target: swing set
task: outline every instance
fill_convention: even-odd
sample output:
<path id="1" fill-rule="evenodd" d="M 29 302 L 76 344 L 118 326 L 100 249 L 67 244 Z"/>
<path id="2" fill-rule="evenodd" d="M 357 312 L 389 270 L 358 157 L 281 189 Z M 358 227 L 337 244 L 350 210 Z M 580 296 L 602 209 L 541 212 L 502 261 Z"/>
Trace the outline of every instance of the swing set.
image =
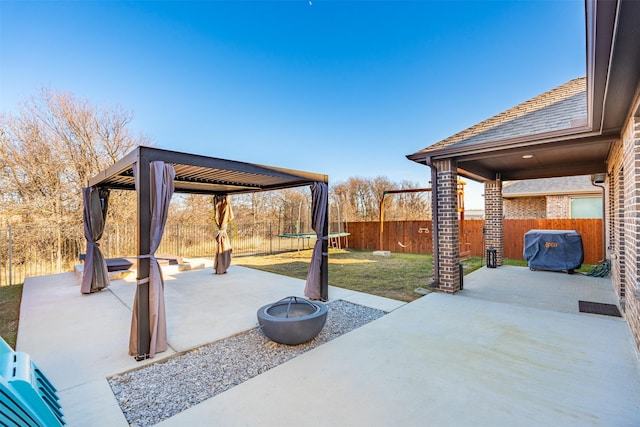
<path id="1" fill-rule="evenodd" d="M 464 231 L 464 187 L 467 183 L 459 179 L 457 182 L 457 210 L 460 216 L 460 226 L 459 233 L 463 238 L 464 242 L 461 243 L 460 254 L 460 258 L 463 259 L 470 257 L 471 253 L 471 243 L 467 241 L 465 232 Z M 379 219 L 380 228 L 379 229 L 379 251 L 384 251 L 383 245 L 384 223 L 384 204 L 387 194 L 413 193 L 426 192 L 431 192 L 433 188 L 419 188 L 415 189 L 391 190 L 384 190 L 380 203 L 379 212 L 380 212 Z M 403 248 L 405 248 L 409 245 L 404 245 L 402 242 L 398 241 L 398 245 Z M 423 231 L 422 227 L 419 232 Z"/>
<path id="2" fill-rule="evenodd" d="M 281 238 L 294 239 L 298 239 L 298 253 L 300 248 L 305 249 L 304 241 L 306 240 L 307 244 L 307 249 L 311 249 L 310 239 L 317 239 L 317 233 L 302 233 L 300 229 L 301 219 L 302 202 L 299 203 L 298 216 L 296 224 L 296 233 L 281 233 L 277 235 Z M 328 237 L 329 247 L 341 249 L 342 247 L 341 238 L 348 237 L 350 233 L 341 231 L 341 222 L 339 204 L 338 206 L 338 231 L 337 233 L 329 231 Z"/>

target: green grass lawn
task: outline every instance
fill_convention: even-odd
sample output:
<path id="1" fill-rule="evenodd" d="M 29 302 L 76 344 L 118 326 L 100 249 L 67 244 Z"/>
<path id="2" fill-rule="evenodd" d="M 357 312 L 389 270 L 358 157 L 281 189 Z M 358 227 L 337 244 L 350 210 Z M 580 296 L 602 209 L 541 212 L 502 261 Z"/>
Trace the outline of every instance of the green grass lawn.
<path id="1" fill-rule="evenodd" d="M 329 285 L 391 298 L 403 301 L 413 301 L 421 296 L 413 291 L 419 287 L 427 287 L 432 279 L 432 259 L 430 255 L 424 255 L 393 253 L 389 256 L 373 255 L 372 252 L 330 249 L 329 254 Z M 305 250 L 298 252 L 294 252 L 264 256 L 240 257 L 234 258 L 233 264 L 239 265 L 306 280 L 312 250 Z"/>
<path id="2" fill-rule="evenodd" d="M 0 287 L 0 335 L 14 350 L 16 344 L 18 328 L 20 305 L 22 293 L 22 285 L 16 285 L 12 286 L 6 286 Z"/>
<path id="3" fill-rule="evenodd" d="M 329 249 L 329 284 L 334 286 L 409 302 L 421 297 L 414 291 L 420 287 L 428 289 L 433 277 L 432 255 L 393 253 L 389 256 L 381 256 L 365 251 Z M 262 256 L 237 257 L 233 259 L 233 264 L 257 269 L 300 279 L 306 279 L 312 250 L 301 250 L 301 251 Z M 463 270 L 465 275 L 485 265 L 484 257 L 472 257 L 463 261 Z M 527 266 L 527 261 L 506 259 L 504 265 Z M 579 271 L 588 272 L 592 266 L 584 265 Z"/>

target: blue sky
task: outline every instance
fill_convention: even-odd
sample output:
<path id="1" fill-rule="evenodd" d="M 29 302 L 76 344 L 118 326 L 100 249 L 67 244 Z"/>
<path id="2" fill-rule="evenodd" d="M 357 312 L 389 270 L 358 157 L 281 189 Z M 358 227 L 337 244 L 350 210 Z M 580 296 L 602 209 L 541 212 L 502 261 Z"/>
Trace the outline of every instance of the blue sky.
<path id="1" fill-rule="evenodd" d="M 585 39 L 584 2 L 576 0 L 538 1 L 332 1 L 324 0 L 252 1 L 84 1 L 0 1 L 0 111 L 14 113 L 20 101 L 37 93 L 41 87 L 70 92 L 97 105 L 118 106 L 134 113 L 133 129 L 148 135 L 157 147 L 230 159 L 266 164 L 328 174 L 331 182 L 343 181 L 352 176 L 366 177 L 385 176 L 394 181 L 409 180 L 428 187 L 429 169 L 407 160 L 405 156 L 576 77 L 585 75 Z M 482 208 L 482 186 L 470 184 L 467 193 L 466 208 Z"/>

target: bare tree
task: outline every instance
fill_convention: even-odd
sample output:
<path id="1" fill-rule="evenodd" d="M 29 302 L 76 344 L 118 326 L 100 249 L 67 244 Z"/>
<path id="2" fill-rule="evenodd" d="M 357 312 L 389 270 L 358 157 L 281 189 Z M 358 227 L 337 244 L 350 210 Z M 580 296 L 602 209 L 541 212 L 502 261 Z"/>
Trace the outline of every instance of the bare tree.
<path id="1" fill-rule="evenodd" d="M 349 190 L 347 193 L 348 202 L 351 206 L 354 213 L 354 219 L 365 221 L 375 220 L 374 206 L 375 204 L 374 197 L 371 191 L 371 186 L 367 179 L 356 177 L 350 177 L 346 183 Z"/>
<path id="2" fill-rule="evenodd" d="M 393 216 L 388 219 L 401 220 L 418 220 L 431 219 L 431 192 L 408 192 L 406 193 L 400 193 L 395 195 L 397 206 Z M 409 190 L 422 188 L 418 183 L 406 181 L 402 181 L 397 189 L 405 190 Z"/>
<path id="3" fill-rule="evenodd" d="M 248 223 L 255 224 L 265 222 L 275 222 L 278 218 L 278 211 L 277 206 L 281 196 L 279 191 L 268 191 L 264 192 L 258 192 L 246 194 L 233 195 L 231 203 L 233 207 L 235 218 L 234 222 L 239 223 Z"/>
<path id="4" fill-rule="evenodd" d="M 358 178 L 350 177 L 346 182 L 334 184 L 331 189 L 333 202 L 340 204 L 341 217 L 346 218 L 350 221 L 378 221 L 380 216 L 380 203 L 385 191 L 419 188 L 418 184 L 405 181 L 398 183 L 392 182 L 388 178 L 379 176 L 375 178 Z M 399 220 L 426 219 L 430 217 L 430 196 L 426 193 L 400 193 L 385 197 L 385 220 Z"/>
<path id="5" fill-rule="evenodd" d="M 170 206 L 169 219 L 172 223 L 189 224 L 213 224 L 213 204 L 212 197 L 208 195 L 190 194 L 182 194 L 173 196 Z"/>
<path id="6" fill-rule="evenodd" d="M 282 210 L 281 208 L 280 228 L 287 233 L 303 233 L 311 231 L 311 224 L 310 191 L 305 188 L 297 188 L 293 189 L 285 189 L 280 191 Z"/>
<path id="7" fill-rule="evenodd" d="M 4 218 L 2 222 L 28 224 L 52 224 L 63 225 L 80 224 L 82 220 L 81 188 L 88 183 L 89 178 L 113 163 L 137 145 L 148 145 L 148 139 L 142 136 L 134 137 L 128 128 L 133 115 L 118 108 L 100 108 L 70 94 L 43 89 L 39 95 L 23 102 L 17 115 L 3 114 L 0 118 L 0 158 L 2 187 L 0 193 L 3 211 L 13 212 L 11 218 Z M 113 194 L 119 209 L 133 207 L 131 195 Z"/>
<path id="8" fill-rule="evenodd" d="M 380 218 L 380 205 L 383 199 L 385 191 L 396 189 L 396 184 L 391 182 L 387 177 L 379 176 L 370 181 L 370 185 L 372 196 L 375 201 L 375 205 L 371 208 L 374 210 L 375 220 Z M 385 212 L 393 213 L 395 210 L 396 202 L 394 198 L 388 198 L 385 202 Z"/>

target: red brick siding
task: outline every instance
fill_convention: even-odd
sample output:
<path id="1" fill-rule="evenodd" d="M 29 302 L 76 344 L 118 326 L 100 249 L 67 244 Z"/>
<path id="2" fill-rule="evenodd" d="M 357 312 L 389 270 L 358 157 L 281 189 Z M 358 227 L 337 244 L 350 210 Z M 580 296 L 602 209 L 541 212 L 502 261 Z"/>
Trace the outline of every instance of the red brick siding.
<path id="1" fill-rule="evenodd" d="M 545 197 L 542 196 L 538 197 L 528 197 L 512 199 L 504 199 L 504 217 L 510 219 L 531 219 L 546 218 L 546 202 Z"/>
<path id="2" fill-rule="evenodd" d="M 504 206 L 505 218 L 510 219 L 535 219 L 546 218 L 548 219 L 571 218 L 571 196 L 563 195 L 555 195 L 553 196 L 544 196 L 526 197 L 504 200 Z"/>
<path id="3" fill-rule="evenodd" d="M 560 196 L 557 195 L 553 196 L 547 196 L 546 205 L 546 218 L 570 218 L 570 200 L 571 200 L 568 196 L 564 195 Z"/>
<path id="4" fill-rule="evenodd" d="M 503 209 L 502 180 L 498 180 L 485 182 L 485 227 L 486 231 L 485 240 L 485 250 L 491 247 L 497 249 L 496 258 L 496 264 L 499 266 L 503 265 L 504 254 L 503 241 L 504 234 L 503 227 Z"/>
<path id="5" fill-rule="evenodd" d="M 624 171 L 625 181 L 624 238 L 625 250 L 624 254 L 625 280 L 620 285 L 620 295 L 625 301 L 625 316 L 640 350 L 640 305 L 638 289 L 640 278 L 640 222 L 638 216 L 640 208 L 640 118 L 632 118 L 623 135 L 624 157 Z"/>

